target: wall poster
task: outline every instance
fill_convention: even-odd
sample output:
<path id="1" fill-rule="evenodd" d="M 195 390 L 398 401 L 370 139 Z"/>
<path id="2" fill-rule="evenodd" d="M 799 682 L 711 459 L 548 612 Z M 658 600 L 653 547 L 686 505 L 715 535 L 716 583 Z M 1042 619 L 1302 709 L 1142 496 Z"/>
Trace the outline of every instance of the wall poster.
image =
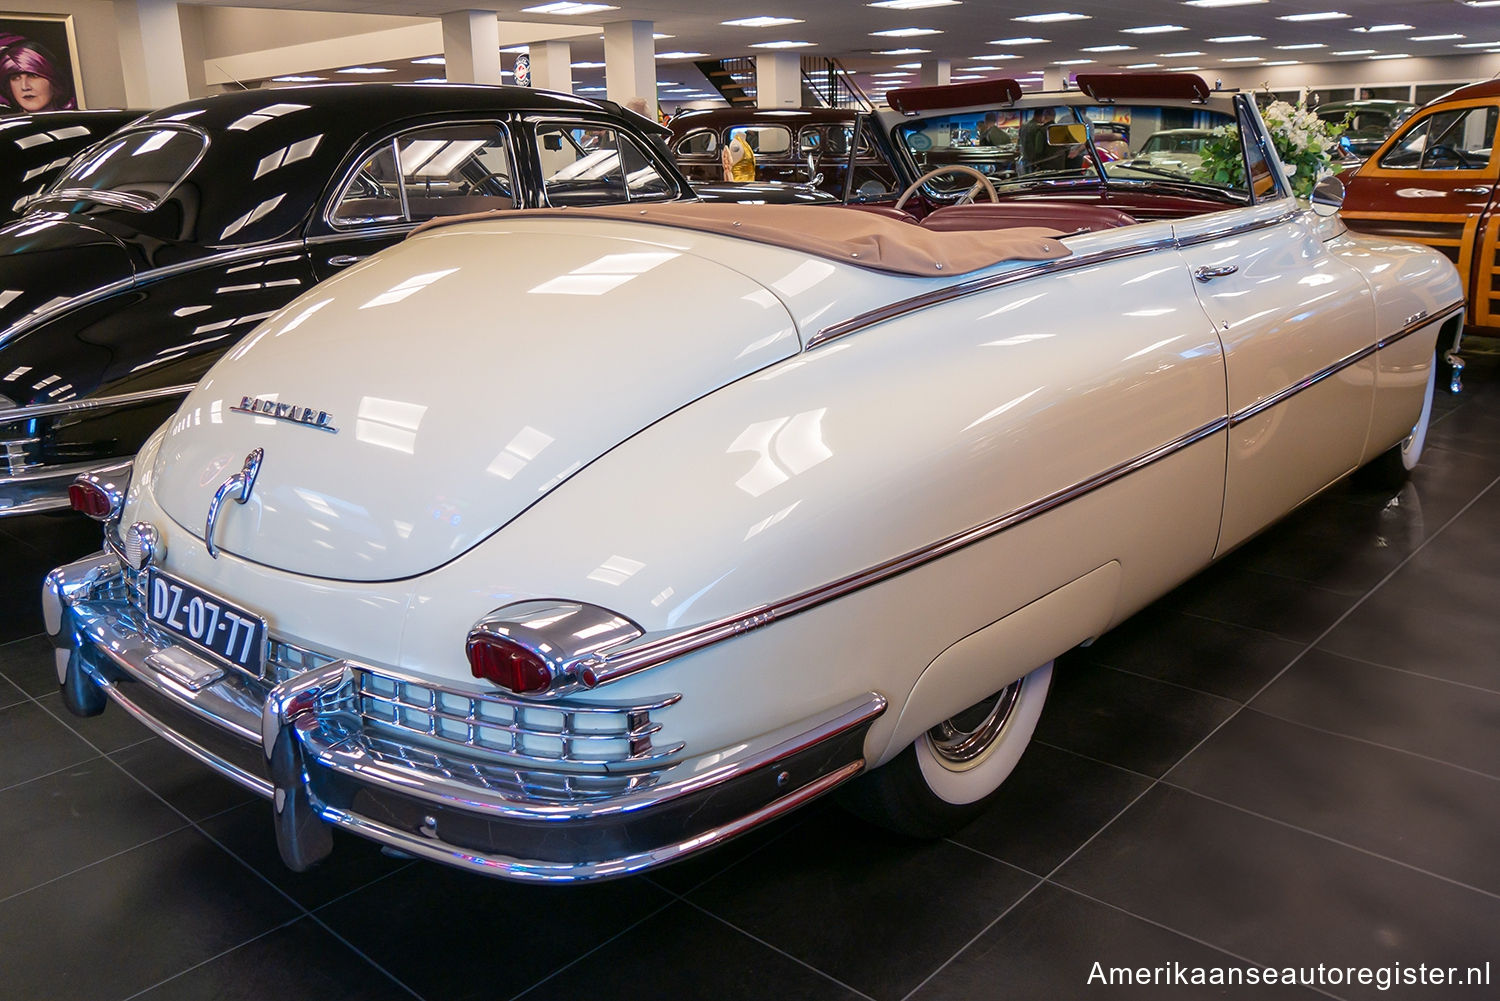
<path id="1" fill-rule="evenodd" d="M 78 108 L 84 107 L 72 16 L 0 12 L 0 115 Z"/>

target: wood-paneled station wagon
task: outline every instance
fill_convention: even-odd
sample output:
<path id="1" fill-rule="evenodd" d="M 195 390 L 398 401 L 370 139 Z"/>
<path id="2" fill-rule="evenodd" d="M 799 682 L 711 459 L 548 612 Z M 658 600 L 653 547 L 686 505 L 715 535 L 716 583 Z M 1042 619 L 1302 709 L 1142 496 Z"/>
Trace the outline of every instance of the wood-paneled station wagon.
<path id="1" fill-rule="evenodd" d="M 927 223 L 858 208 L 687 204 L 518 212 L 432 226 L 279 309 L 212 369 L 140 451 L 130 483 L 76 483 L 76 504 L 104 522 L 103 551 L 51 573 L 41 595 L 66 706 L 80 715 L 123 710 L 272 804 L 267 812 L 285 862 L 301 870 L 326 855 L 335 826 L 426 859 L 520 881 L 577 881 L 640 872 L 712 846 L 839 787 L 857 811 L 900 830 L 933 836 L 982 810 L 1030 739 L 1059 653 L 1102 633 L 1335 481 L 1366 465 L 1398 478 L 1420 457 L 1431 404 L 1435 346 L 1462 323 L 1462 285 L 1448 260 L 1425 247 L 1347 233 L 1327 186 L 1311 208 L 1295 200 L 1250 98 L 1206 91 L 1198 108 L 1239 129 L 1246 183 L 1217 185 L 1135 171 L 1046 181 L 997 191 L 997 201 L 933 211 Z M 1064 123 L 1053 140 L 1089 144 L 1088 129 Z"/>
<path id="2" fill-rule="evenodd" d="M 360 84 L 240 92 L 153 111 L 72 163 L 21 217 L 0 229 L 0 517 L 67 507 L 67 486 L 82 470 L 123 478 L 133 453 L 217 358 L 268 316 L 316 283 L 393 243 L 433 216 L 488 209 L 658 201 L 693 197 L 692 190 L 656 144 L 665 130 L 612 104 L 520 88 Z"/>
<path id="3" fill-rule="evenodd" d="M 1435 248 L 1455 263 L 1464 282 L 1468 318 L 1473 331 L 1500 337 L 1500 198 L 1497 194 L 1500 166 L 1496 140 L 1500 118 L 1500 81 L 1491 81 L 1457 89 L 1420 109 L 1347 180 L 1348 193 L 1341 214 L 1351 228 L 1362 233 L 1421 242 Z"/>

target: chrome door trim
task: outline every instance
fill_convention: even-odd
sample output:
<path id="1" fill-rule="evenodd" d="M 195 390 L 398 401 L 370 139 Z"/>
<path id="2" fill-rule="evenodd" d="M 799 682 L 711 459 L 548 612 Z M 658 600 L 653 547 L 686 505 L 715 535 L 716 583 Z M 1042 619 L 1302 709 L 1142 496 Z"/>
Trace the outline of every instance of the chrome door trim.
<path id="1" fill-rule="evenodd" d="M 53 317 L 87 306 L 127 289 L 163 279 L 244 259 L 289 252 L 301 252 L 304 248 L 303 240 L 298 239 L 219 252 L 189 261 L 142 271 L 133 276 L 67 299 L 45 310 L 37 310 L 27 314 L 0 333 L 0 346 Z"/>
<path id="2" fill-rule="evenodd" d="M 1424 316 L 1409 322 L 1400 329 L 1374 343 L 1352 353 L 1321 370 L 1231 415 L 1229 419 L 1230 427 L 1235 427 L 1257 416 L 1266 410 L 1285 401 L 1419 330 L 1431 325 L 1444 322 L 1454 315 L 1462 312 L 1463 302 L 1456 302 L 1429 316 Z"/>
<path id="3" fill-rule="evenodd" d="M 882 582 L 970 546 L 1092 492 L 1228 429 L 1228 419 L 1220 417 L 1160 446 L 1077 483 L 956 534 L 829 583 L 747 611 L 643 642 L 618 648 L 616 652 L 594 657 L 579 663 L 579 676 L 588 689 L 619 679 Z"/>
<path id="4" fill-rule="evenodd" d="M 1175 239 L 1175 243 L 1179 249 L 1240 235 L 1262 229 L 1277 226 L 1291 221 L 1302 215 L 1303 209 L 1297 208 L 1280 213 L 1275 216 L 1246 222 L 1232 223 L 1223 227 L 1188 237 Z"/>
<path id="5" fill-rule="evenodd" d="M 29 406 L 0 411 L 0 425 L 16 421 L 68 413 L 107 409 L 174 396 L 185 396 L 197 384 L 181 384 L 157 389 L 105 397 L 89 398 L 67 402 Z"/>

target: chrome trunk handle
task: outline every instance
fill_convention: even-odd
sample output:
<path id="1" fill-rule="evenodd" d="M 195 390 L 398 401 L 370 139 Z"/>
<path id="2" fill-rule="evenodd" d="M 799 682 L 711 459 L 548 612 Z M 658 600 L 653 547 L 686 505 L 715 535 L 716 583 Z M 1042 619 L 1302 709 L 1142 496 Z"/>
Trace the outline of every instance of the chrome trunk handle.
<path id="1" fill-rule="evenodd" d="M 247 503 L 253 487 L 264 455 L 264 449 L 257 447 L 247 457 L 241 470 L 227 478 L 218 488 L 209 507 L 205 528 L 204 538 L 209 555 L 216 560 L 219 551 L 212 540 L 221 506 L 226 496 L 241 504 Z"/>

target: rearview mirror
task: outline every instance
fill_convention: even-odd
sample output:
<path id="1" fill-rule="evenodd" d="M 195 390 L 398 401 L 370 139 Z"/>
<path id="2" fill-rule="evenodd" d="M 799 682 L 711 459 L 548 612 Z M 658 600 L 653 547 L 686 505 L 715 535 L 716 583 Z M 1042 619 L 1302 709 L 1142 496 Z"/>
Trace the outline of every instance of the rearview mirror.
<path id="1" fill-rule="evenodd" d="M 1332 216 L 1341 208 L 1345 197 L 1345 187 L 1338 175 L 1329 175 L 1318 181 L 1311 192 L 1310 201 L 1313 212 L 1320 217 Z"/>
<path id="2" fill-rule="evenodd" d="M 1089 125 L 1080 123 L 1071 124 L 1052 124 L 1047 127 L 1047 144 L 1053 146 L 1067 146 L 1080 144 L 1086 142 L 1088 135 Z"/>
<path id="3" fill-rule="evenodd" d="M 543 140 L 544 148 L 550 151 L 558 151 L 562 149 L 562 144 L 561 137 L 554 133 L 544 135 Z"/>

